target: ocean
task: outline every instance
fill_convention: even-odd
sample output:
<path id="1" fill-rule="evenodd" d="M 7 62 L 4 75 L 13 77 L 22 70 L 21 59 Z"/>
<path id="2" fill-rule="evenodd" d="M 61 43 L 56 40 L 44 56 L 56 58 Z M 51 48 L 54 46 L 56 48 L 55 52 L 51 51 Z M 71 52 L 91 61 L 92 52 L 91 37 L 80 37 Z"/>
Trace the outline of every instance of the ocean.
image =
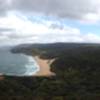
<path id="1" fill-rule="evenodd" d="M 0 48 L 0 74 L 16 76 L 30 76 L 34 74 L 38 71 L 39 71 L 39 67 L 37 63 L 35 61 L 33 57 L 22 54 L 17 54 L 11 53 L 9 49 L 7 48 Z"/>

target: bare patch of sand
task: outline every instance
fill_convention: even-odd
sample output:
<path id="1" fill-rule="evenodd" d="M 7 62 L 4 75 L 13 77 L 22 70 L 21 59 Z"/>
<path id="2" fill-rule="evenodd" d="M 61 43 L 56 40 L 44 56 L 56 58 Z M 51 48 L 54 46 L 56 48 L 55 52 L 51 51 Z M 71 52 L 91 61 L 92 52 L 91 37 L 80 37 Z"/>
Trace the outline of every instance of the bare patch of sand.
<path id="1" fill-rule="evenodd" d="M 50 64 L 56 59 L 49 60 L 41 59 L 40 57 L 36 56 L 35 59 L 38 64 L 40 68 L 40 70 L 35 74 L 32 76 L 55 76 L 55 73 L 51 72 L 50 68 Z"/>
<path id="2" fill-rule="evenodd" d="M 0 81 L 4 80 L 4 76 L 0 73 Z"/>

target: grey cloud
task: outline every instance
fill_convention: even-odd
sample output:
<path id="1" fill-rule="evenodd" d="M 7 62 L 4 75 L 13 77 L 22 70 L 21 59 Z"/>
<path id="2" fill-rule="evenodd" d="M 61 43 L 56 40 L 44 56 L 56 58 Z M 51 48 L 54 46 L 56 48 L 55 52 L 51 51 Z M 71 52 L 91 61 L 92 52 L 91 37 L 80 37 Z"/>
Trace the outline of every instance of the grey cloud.
<path id="1" fill-rule="evenodd" d="M 12 1 L 13 7 L 13 8 L 18 9 L 24 11 L 31 11 L 36 12 L 43 13 L 47 15 L 53 15 L 58 16 L 64 18 L 68 18 L 66 17 L 73 18 L 82 19 L 82 18 L 85 14 L 92 13 L 96 13 L 98 8 L 97 7 L 96 5 L 92 3 L 92 0 L 14 0 Z M 97 2 L 96 0 L 95 2 Z"/>
<path id="2" fill-rule="evenodd" d="M 84 16 L 90 13 L 98 13 L 98 12 L 100 8 L 99 5 L 100 7 L 100 1 L 98 0 L 0 0 L 0 15 L 2 15 L 6 13 L 8 11 L 13 10 L 17 10 L 27 12 L 25 11 L 29 12 L 33 12 L 40 13 L 52 16 L 56 16 L 64 18 L 70 18 L 83 19 Z"/>
<path id="3" fill-rule="evenodd" d="M 60 29 L 60 30 L 64 29 L 64 26 L 60 24 L 54 23 L 52 23 L 49 27 L 49 28 L 54 29 Z"/>
<path id="4" fill-rule="evenodd" d="M 6 15 L 6 12 L 10 10 L 11 5 L 10 4 L 10 0 L 0 0 L 0 16 L 2 16 Z"/>
<path id="5" fill-rule="evenodd" d="M 0 33 L 5 32 L 13 31 L 13 29 L 7 28 L 0 28 Z"/>

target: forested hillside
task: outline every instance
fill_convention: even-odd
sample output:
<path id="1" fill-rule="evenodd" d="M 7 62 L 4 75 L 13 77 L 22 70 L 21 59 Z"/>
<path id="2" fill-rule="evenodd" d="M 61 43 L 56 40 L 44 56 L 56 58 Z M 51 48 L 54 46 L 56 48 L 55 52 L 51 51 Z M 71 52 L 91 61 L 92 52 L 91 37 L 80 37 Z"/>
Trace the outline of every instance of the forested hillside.
<path id="1" fill-rule="evenodd" d="M 50 99 L 51 100 L 100 100 L 100 45 L 98 44 L 51 44 L 45 45 L 40 44 L 35 46 L 33 45 L 16 47 L 12 49 L 12 52 L 15 53 L 23 53 L 36 56 L 40 56 L 43 59 L 50 59 L 54 58 L 56 59 L 50 66 L 52 71 L 56 73 L 56 76 L 50 77 L 18 77 L 4 76 L 4 77 L 0 82 L 0 95 L 7 96 L 10 98 L 9 96 L 13 96 L 12 100 L 33 100 L 32 98 L 34 98 L 34 100 L 47 100 L 49 97 Z M 19 98 L 16 97 L 20 96 L 19 97 Z M 13 98 L 17 98 L 15 99 L 13 99 Z"/>

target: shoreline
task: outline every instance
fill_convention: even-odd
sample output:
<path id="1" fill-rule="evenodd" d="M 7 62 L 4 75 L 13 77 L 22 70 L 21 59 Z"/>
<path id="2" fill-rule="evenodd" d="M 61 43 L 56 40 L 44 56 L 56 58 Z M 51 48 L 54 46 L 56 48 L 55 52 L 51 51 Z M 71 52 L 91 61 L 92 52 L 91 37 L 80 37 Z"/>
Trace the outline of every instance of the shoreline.
<path id="1" fill-rule="evenodd" d="M 20 75 L 17 77 L 22 77 L 25 76 L 23 77 L 28 76 L 41 77 L 46 77 L 55 76 L 56 74 L 55 73 L 51 71 L 51 67 L 50 66 L 54 61 L 56 59 L 48 59 L 50 60 L 46 59 L 42 59 L 38 56 L 36 56 L 31 58 L 34 58 L 35 61 L 38 68 L 39 69 L 35 72 L 32 73 L 34 74 L 28 75 L 24 75 L 20 76 Z M 0 80 L 3 80 L 5 78 L 3 77 L 7 74 L 3 75 L 5 74 L 0 73 Z M 6 75 L 8 76 L 18 76 L 16 75 Z"/>
<path id="2" fill-rule="evenodd" d="M 39 71 L 38 71 L 32 76 L 47 76 L 45 77 L 51 76 L 55 76 L 55 73 L 51 72 L 50 68 L 51 70 L 50 65 L 55 59 L 49 60 L 41 59 L 40 57 L 36 56 L 34 58 L 37 63 L 39 66 Z"/>

